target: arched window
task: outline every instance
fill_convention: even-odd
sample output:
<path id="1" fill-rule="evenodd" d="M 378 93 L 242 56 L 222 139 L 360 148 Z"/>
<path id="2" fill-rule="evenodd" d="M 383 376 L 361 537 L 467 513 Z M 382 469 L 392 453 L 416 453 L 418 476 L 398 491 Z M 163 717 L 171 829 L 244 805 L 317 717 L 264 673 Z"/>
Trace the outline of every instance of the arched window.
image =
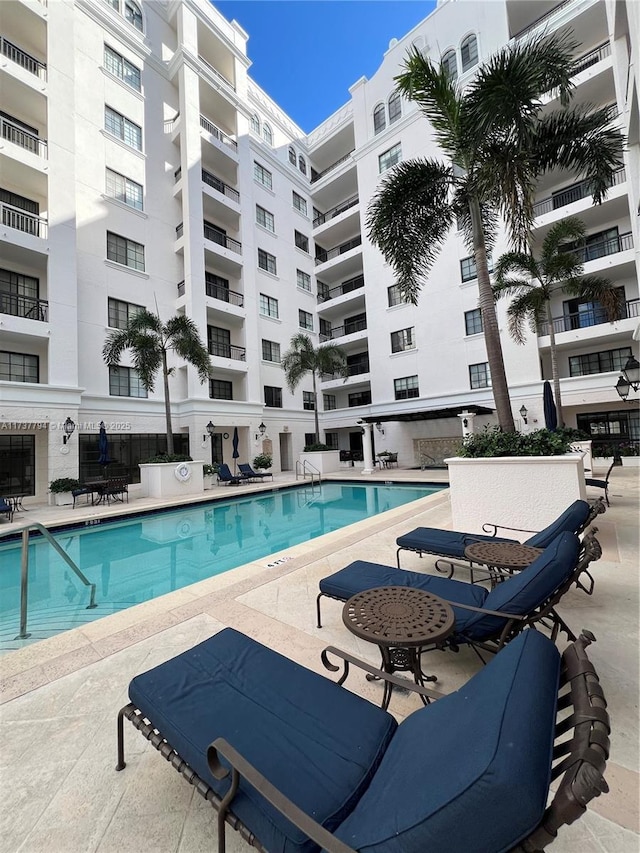
<path id="1" fill-rule="evenodd" d="M 385 107 L 384 104 L 378 104 L 375 108 L 373 114 L 374 134 L 377 135 L 385 129 L 386 125 Z"/>
<path id="2" fill-rule="evenodd" d="M 400 119 L 402 114 L 401 103 L 401 94 L 398 92 L 394 92 L 390 97 L 388 101 L 388 105 L 389 125 Z"/>
<path id="3" fill-rule="evenodd" d="M 300 171 L 305 175 L 307 174 L 307 167 L 306 162 L 303 156 L 301 154 L 298 159 L 298 166 Z"/>
<path id="4" fill-rule="evenodd" d="M 462 71 L 464 72 L 476 65 L 478 62 L 478 55 L 477 40 L 475 35 L 471 34 L 465 38 L 461 45 L 461 53 Z"/>
<path id="5" fill-rule="evenodd" d="M 254 113 L 251 117 L 250 122 L 250 129 L 256 134 L 260 135 L 261 126 L 260 125 L 260 120 L 258 115 Z"/>
<path id="6" fill-rule="evenodd" d="M 443 68 L 452 82 L 456 81 L 458 76 L 457 59 L 456 54 L 454 50 L 448 50 L 443 56 L 441 62 Z"/>
<path id="7" fill-rule="evenodd" d="M 290 146 L 288 150 L 288 155 L 289 163 L 293 165 L 295 167 L 297 164 L 296 152 L 292 146 Z"/>
<path id="8" fill-rule="evenodd" d="M 125 19 L 141 32 L 143 31 L 143 21 L 141 9 L 133 0 L 125 0 L 124 8 L 125 12 Z"/>
<path id="9" fill-rule="evenodd" d="M 263 138 L 266 143 L 271 146 L 273 145 L 273 134 L 270 125 L 265 122 L 263 125 Z"/>

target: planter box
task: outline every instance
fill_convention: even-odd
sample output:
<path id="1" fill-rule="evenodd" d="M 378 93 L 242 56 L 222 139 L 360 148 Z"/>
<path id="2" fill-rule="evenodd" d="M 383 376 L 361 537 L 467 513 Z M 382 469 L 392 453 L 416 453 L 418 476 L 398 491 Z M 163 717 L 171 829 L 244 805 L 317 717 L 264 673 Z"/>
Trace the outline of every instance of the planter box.
<path id="1" fill-rule="evenodd" d="M 141 490 L 142 496 L 159 498 L 170 497 L 180 497 L 190 495 L 200 494 L 204 491 L 203 476 L 203 460 L 175 463 L 145 463 L 139 465 L 141 477 Z"/>
<path id="2" fill-rule="evenodd" d="M 306 459 L 313 468 L 312 471 L 318 470 L 321 474 L 328 473 L 337 472 L 343 467 L 340 462 L 338 449 L 330 451 L 320 451 L 304 452 L 300 453 L 299 458 L 301 465 Z"/>
<path id="3" fill-rule="evenodd" d="M 473 459 L 456 457 L 444 460 L 448 464 L 453 529 L 471 532 L 482 532 L 483 523 L 493 522 L 512 527 L 538 531 L 549 524 L 577 499 L 586 500 L 585 472 L 582 457 L 579 453 L 553 457 L 508 457 Z"/>
<path id="4" fill-rule="evenodd" d="M 640 456 L 621 456 L 623 467 L 631 467 L 636 468 L 640 467 Z"/>
<path id="5" fill-rule="evenodd" d="M 71 491 L 67 492 L 49 493 L 49 505 L 60 506 L 73 505 L 73 497 Z"/>
<path id="6" fill-rule="evenodd" d="M 204 490 L 210 490 L 214 488 L 215 480 L 215 475 L 203 475 L 203 486 Z"/>

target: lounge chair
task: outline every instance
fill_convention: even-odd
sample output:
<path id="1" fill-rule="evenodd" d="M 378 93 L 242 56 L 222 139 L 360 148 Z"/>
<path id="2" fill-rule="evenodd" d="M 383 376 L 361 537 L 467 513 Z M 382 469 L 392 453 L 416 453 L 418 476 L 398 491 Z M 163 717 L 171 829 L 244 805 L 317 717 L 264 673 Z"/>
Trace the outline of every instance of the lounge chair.
<path id="1" fill-rule="evenodd" d="M 252 467 L 249 463 L 240 463 L 238 466 L 239 469 L 244 478 L 249 479 L 257 479 L 261 481 L 265 478 L 269 477 L 273 480 L 273 474 L 270 472 L 255 472 Z"/>
<path id="2" fill-rule="evenodd" d="M 217 475 L 219 482 L 225 483 L 228 485 L 239 485 L 244 479 L 243 477 L 239 477 L 232 474 L 227 464 L 225 463 L 219 463 Z"/>
<path id="3" fill-rule="evenodd" d="M 586 632 L 561 655 L 552 642 L 537 631 L 524 632 L 457 691 L 448 695 L 412 684 L 330 648 L 322 654 L 326 666 L 335 671 L 327 656 L 333 653 L 383 679 L 400 683 L 435 702 L 412 713 L 398 725 L 392 716 L 348 690 L 228 627 L 195 647 L 133 679 L 129 687 L 130 702 L 118 714 L 118 770 L 124 770 L 124 721 L 125 717 L 217 811 L 218 851 L 225 853 L 225 821 L 256 849 L 292 853 L 410 853 L 427 850 L 467 853 L 494 851 L 539 851 L 553 842 L 560 827 L 584 815 L 588 801 L 609 789 L 604 778 L 610 730 L 604 694 L 585 649 L 594 638 Z M 547 808 L 551 781 L 558 788 Z"/>
<path id="4" fill-rule="evenodd" d="M 397 565 L 400 569 L 400 554 L 401 550 L 432 554 L 455 560 L 465 560 L 465 548 L 475 542 L 508 542 L 515 543 L 520 540 L 506 538 L 497 536 L 498 530 L 511 530 L 518 531 L 519 529 L 491 523 L 483 525 L 486 534 L 468 533 L 443 529 L 419 527 L 397 538 Z M 523 543 L 534 548 L 544 549 L 562 532 L 568 531 L 579 535 L 587 528 L 597 515 L 606 511 L 603 500 L 599 499 L 592 504 L 582 500 L 576 500 L 556 519 L 541 531 L 537 532 Z M 456 565 L 446 560 L 439 560 L 435 563 L 437 571 L 446 571 L 451 578 Z M 531 533 L 535 531 L 519 530 Z"/>
<path id="5" fill-rule="evenodd" d="M 619 457 L 614 457 L 614 458 L 608 470 L 604 479 L 590 478 L 586 478 L 585 482 L 587 486 L 589 486 L 603 489 L 607 507 L 610 506 L 608 491 L 609 479 L 613 468 L 621 464 L 621 461 L 618 461 Z"/>
<path id="6" fill-rule="evenodd" d="M 597 560 L 601 555 L 600 545 L 591 532 L 581 541 L 575 534 L 567 532 L 561 534 L 526 568 L 489 590 L 476 584 L 414 572 L 406 571 L 375 563 L 357 561 L 320 581 L 320 592 L 317 597 L 317 625 L 321 627 L 320 600 L 324 597 L 345 601 L 358 592 L 382 586 L 408 586 L 422 589 L 447 601 L 453 608 L 456 622 L 453 632 L 441 645 L 457 650 L 462 643 L 494 652 L 530 625 L 549 624 L 553 640 L 563 630 L 571 641 L 575 636 L 554 608 L 562 596 L 587 568 L 590 562 Z"/>
<path id="7" fill-rule="evenodd" d="M 12 522 L 13 518 L 14 511 L 13 507 L 10 502 L 6 501 L 4 498 L 0 497 L 0 514 L 7 515 L 9 523 Z"/>

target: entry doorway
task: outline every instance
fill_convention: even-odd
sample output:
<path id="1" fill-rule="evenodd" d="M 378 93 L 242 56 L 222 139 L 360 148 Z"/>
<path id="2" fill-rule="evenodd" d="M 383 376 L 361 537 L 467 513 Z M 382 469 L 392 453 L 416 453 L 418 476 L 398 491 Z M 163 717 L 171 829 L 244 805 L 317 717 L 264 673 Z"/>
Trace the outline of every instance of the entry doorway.
<path id="1" fill-rule="evenodd" d="M 281 459 L 281 472 L 289 471 L 293 470 L 292 436 L 290 432 L 279 433 L 280 461 Z"/>

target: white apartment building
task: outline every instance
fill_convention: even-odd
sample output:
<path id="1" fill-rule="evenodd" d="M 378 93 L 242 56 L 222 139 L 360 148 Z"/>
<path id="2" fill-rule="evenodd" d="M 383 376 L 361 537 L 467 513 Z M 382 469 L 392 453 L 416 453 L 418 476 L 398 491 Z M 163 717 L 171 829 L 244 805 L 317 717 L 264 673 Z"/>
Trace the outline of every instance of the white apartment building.
<path id="1" fill-rule="evenodd" d="M 637 406 L 621 401 L 613 386 L 630 353 L 638 320 L 640 155 L 638 105 L 639 11 L 635 3 L 611 0 L 497 0 L 491 3 L 446 0 L 410 33 L 389 46 L 374 77 L 353 83 L 350 101 L 307 136 L 250 78 L 246 33 L 204 0 L 4 0 L 0 5 L 0 206 L 0 490 L 44 497 L 52 478 L 98 475 L 98 426 L 103 420 L 110 438 L 111 472 L 138 479 L 137 462 L 164 449 L 165 420 L 161 378 L 148 397 L 127 359 L 118 368 L 107 368 L 101 355 L 105 337 L 141 305 L 167 318 L 182 311 L 194 320 L 211 353 L 212 380 L 202 386 L 194 370 L 176 359 L 170 389 L 177 448 L 197 458 L 231 461 L 233 429 L 238 428 L 240 462 L 272 451 L 275 471 L 291 469 L 314 428 L 311 377 L 290 393 L 279 361 L 294 334 L 306 331 L 315 344 L 331 339 L 348 353 L 349 379 L 324 377 L 320 389 L 321 426 L 326 443 L 360 457 L 365 439 L 373 451 L 398 451 L 400 465 L 417 465 L 446 457 L 464 430 L 495 421 L 474 271 L 460 233 L 451 233 L 415 307 L 399 300 L 390 269 L 366 237 L 366 209 L 383 173 L 401 159 L 437 155 L 427 124 L 414 105 L 394 95 L 393 78 L 411 44 L 446 62 L 462 84 L 473 77 L 475 67 L 504 44 L 536 30 L 569 27 L 581 43 L 582 68 L 575 78 L 577 100 L 611 107 L 611 117 L 630 138 L 624 165 L 602 206 L 594 206 L 580 176 L 550 175 L 538 188 L 536 239 L 564 215 L 581 215 L 588 229 L 584 272 L 605 275 L 621 289 L 620 319 L 606 323 L 598 306 L 559 299 L 553 312 L 560 357 L 565 420 L 600 437 L 640 437 Z M 525 404 L 529 429 L 543 426 L 542 381 L 550 376 L 549 339 L 543 328 L 519 347 L 506 334 L 506 303 L 498 303 L 505 362 L 515 417 Z M 62 427 L 68 418 L 76 427 L 69 438 Z"/>

